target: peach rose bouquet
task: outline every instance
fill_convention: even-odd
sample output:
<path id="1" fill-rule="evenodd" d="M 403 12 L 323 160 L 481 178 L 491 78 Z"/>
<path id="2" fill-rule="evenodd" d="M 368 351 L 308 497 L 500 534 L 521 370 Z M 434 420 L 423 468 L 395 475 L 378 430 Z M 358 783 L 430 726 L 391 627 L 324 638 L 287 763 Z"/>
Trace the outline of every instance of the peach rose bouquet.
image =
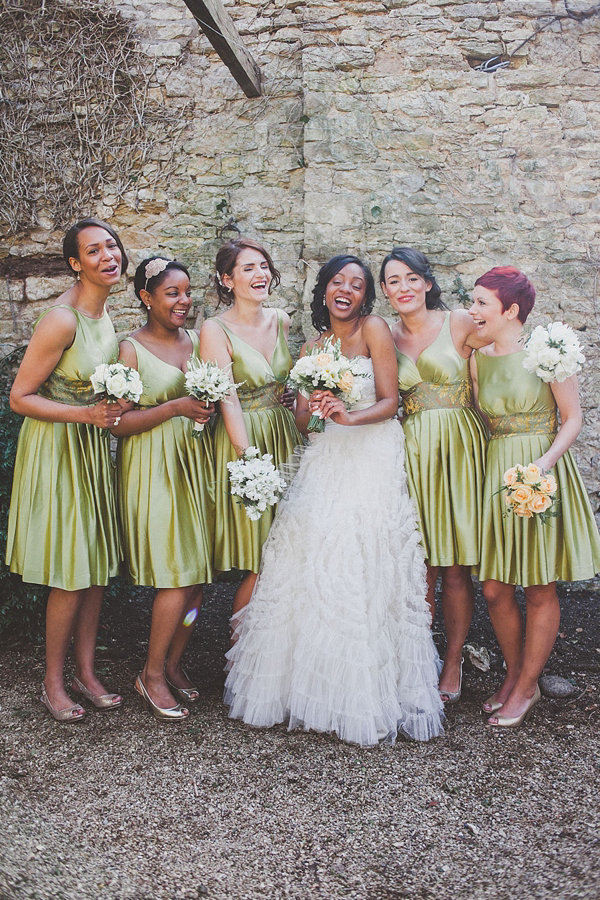
<path id="1" fill-rule="evenodd" d="M 351 405 L 361 399 L 359 375 L 353 371 L 352 361 L 341 353 L 341 341 L 335 341 L 330 337 L 325 340 L 322 347 L 316 345 L 308 349 L 305 356 L 299 359 L 290 372 L 289 381 L 290 387 L 308 398 L 316 390 L 327 390 L 336 396 L 341 396 L 347 405 Z M 319 413 L 313 413 L 308 423 L 308 432 L 322 432 L 326 424 Z"/>
<path id="2" fill-rule="evenodd" d="M 503 476 L 503 485 L 499 492 L 505 492 L 505 502 L 508 512 L 512 511 L 515 515 L 521 518 L 532 518 L 537 514 L 543 523 L 559 513 L 555 507 L 556 499 L 557 484 L 553 475 L 542 471 L 537 465 L 531 463 L 526 466 L 517 464 L 506 471 Z"/>

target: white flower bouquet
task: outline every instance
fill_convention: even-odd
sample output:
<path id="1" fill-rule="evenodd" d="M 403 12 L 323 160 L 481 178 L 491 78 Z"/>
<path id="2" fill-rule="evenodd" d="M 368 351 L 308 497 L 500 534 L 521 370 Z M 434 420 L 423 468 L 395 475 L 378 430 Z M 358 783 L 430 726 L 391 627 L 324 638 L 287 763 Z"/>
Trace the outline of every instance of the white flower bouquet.
<path id="1" fill-rule="evenodd" d="M 226 402 L 231 389 L 239 387 L 242 383 L 234 384 L 228 372 L 213 362 L 200 360 L 192 356 L 188 361 L 188 371 L 185 376 L 185 386 L 188 394 L 206 404 L 222 401 Z M 200 437 L 205 424 L 193 422 L 193 437 Z"/>
<path id="2" fill-rule="evenodd" d="M 137 370 L 117 362 L 110 364 L 99 364 L 95 369 L 90 379 L 94 392 L 105 397 L 110 401 L 114 401 L 122 399 L 138 403 L 143 393 L 143 384 Z"/>
<path id="3" fill-rule="evenodd" d="M 341 342 L 330 337 L 325 340 L 322 348 L 316 345 L 308 350 L 305 356 L 299 359 L 290 372 L 289 381 L 290 386 L 308 398 L 315 390 L 328 390 L 336 396 L 340 396 L 349 405 L 361 399 L 361 391 L 351 361 L 341 353 Z M 326 428 L 321 413 L 312 413 L 308 423 L 308 432 L 321 432 Z"/>
<path id="4" fill-rule="evenodd" d="M 240 497 L 249 518 L 254 521 L 259 520 L 267 507 L 276 504 L 282 495 L 286 487 L 286 483 L 273 464 L 271 454 L 260 455 L 260 451 L 254 446 L 248 447 L 241 459 L 226 463 L 230 476 L 231 491 L 232 495 Z"/>
<path id="5" fill-rule="evenodd" d="M 536 374 L 545 382 L 557 381 L 561 382 L 581 370 L 581 364 L 585 362 L 585 357 L 581 351 L 580 343 L 572 328 L 560 322 L 555 322 L 545 326 L 537 326 L 533 331 L 526 345 L 526 356 L 523 362 L 524 368 L 528 371 Z"/>
<path id="6" fill-rule="evenodd" d="M 557 484 L 553 475 L 543 473 L 537 465 L 531 463 L 526 466 L 517 464 L 506 471 L 503 476 L 503 487 L 499 490 L 505 492 L 505 503 L 508 508 L 508 512 L 512 511 L 517 517 L 530 518 L 538 514 L 544 524 L 549 517 L 555 517 L 558 513 L 557 509 L 551 509 L 555 503 L 555 496 L 557 489 Z"/>

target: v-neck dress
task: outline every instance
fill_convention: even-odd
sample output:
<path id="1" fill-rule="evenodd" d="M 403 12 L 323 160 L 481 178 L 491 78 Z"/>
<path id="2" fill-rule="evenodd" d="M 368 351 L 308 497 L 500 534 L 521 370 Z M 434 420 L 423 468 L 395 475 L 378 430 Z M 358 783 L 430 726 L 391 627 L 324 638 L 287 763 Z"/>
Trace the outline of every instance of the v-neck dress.
<path id="1" fill-rule="evenodd" d="M 7 538 L 6 561 L 11 571 L 20 574 L 25 581 L 71 591 L 106 585 L 110 577 L 117 575 L 121 553 L 118 533 L 114 485 L 114 466 L 110 453 L 110 444 L 101 428 L 89 424 L 48 422 L 26 417 L 21 428 L 16 455 Z M 76 314 L 77 326 L 73 343 L 63 352 L 56 367 L 38 391 L 39 395 L 58 402 L 74 406 L 87 406 L 98 403 L 89 379 L 98 364 L 117 362 L 119 345 L 107 310 L 100 319 L 89 318 L 70 306 L 60 305 Z"/>
<path id="2" fill-rule="evenodd" d="M 504 472 L 518 463 L 526 465 L 540 458 L 551 446 L 558 428 L 556 403 L 550 385 L 523 367 L 524 351 L 501 356 L 491 356 L 476 351 L 480 407 L 490 420 L 491 429 L 484 484 L 480 580 L 490 579 L 524 587 L 547 584 L 559 580 L 574 581 L 592 578 L 600 569 L 600 538 L 587 493 L 571 451 L 564 453 L 551 471 L 557 482 L 558 516 L 544 523 L 535 515 L 531 518 L 520 518 L 506 508 L 502 487 Z"/>
<path id="3" fill-rule="evenodd" d="M 270 362 L 258 351 L 240 338 L 219 318 L 214 319 L 225 331 L 232 345 L 232 378 L 237 383 L 244 382 L 237 390 L 250 443 L 262 452 L 272 454 L 274 466 L 286 463 L 297 446 L 302 443 L 302 438 L 296 427 L 293 414 L 280 403 L 292 362 L 284 333 L 282 317 L 278 315 L 278 332 L 275 346 Z M 262 549 L 275 514 L 276 507 L 269 507 L 258 521 L 250 521 L 240 501 L 230 494 L 227 463 L 238 458 L 228 436 L 222 416 L 218 414 L 214 429 L 214 444 L 216 479 L 215 504 L 215 546 L 214 557 L 215 569 L 221 571 L 236 569 L 255 572 L 259 571 Z"/>
<path id="4" fill-rule="evenodd" d="M 193 436 L 193 420 L 178 415 L 145 432 L 119 439 L 117 455 L 117 494 L 125 554 L 124 573 L 133 584 L 167 589 L 207 583 L 212 580 L 212 547 L 214 523 L 214 473 L 211 438 L 206 426 L 198 439 Z M 163 361 L 133 338 L 127 338 L 137 353 L 138 370 L 145 389 L 138 406 L 148 409 L 186 395 L 184 373 L 178 368 Z M 198 338 L 195 332 L 188 331 L 194 356 L 198 355 Z"/>
<path id="5" fill-rule="evenodd" d="M 486 440 L 486 430 L 473 405 L 473 394 L 468 361 L 459 354 L 452 340 L 449 311 L 437 337 L 420 355 L 416 363 L 397 350 L 399 373 L 399 388 L 404 414 L 402 422 L 405 436 L 406 465 L 409 491 L 416 507 L 427 561 L 431 566 L 477 565 L 479 561 L 479 546 L 482 511 L 482 494 Z"/>

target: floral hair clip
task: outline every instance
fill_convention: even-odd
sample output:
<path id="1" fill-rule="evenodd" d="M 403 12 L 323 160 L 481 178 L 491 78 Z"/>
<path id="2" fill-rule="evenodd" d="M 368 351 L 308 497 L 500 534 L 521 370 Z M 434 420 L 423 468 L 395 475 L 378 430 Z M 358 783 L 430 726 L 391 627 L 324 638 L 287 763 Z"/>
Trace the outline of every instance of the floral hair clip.
<path id="1" fill-rule="evenodd" d="M 157 257 L 151 260 L 145 267 L 145 276 L 146 280 L 144 289 L 147 290 L 148 281 L 165 270 L 171 261 L 166 259 Z"/>

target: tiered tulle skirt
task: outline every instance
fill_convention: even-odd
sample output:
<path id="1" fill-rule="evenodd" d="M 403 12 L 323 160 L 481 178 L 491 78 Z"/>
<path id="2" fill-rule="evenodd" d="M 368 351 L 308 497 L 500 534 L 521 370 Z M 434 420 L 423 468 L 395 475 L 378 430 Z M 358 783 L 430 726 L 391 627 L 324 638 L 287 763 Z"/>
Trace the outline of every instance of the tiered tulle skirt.
<path id="1" fill-rule="evenodd" d="M 282 501 L 264 549 L 262 568 L 253 597 L 237 623 L 236 642 L 230 652 L 225 697 L 231 715 L 257 727 L 288 721 L 289 727 L 336 733 L 344 741 L 365 745 L 394 740 L 398 732 L 421 741 L 441 734 L 443 711 L 437 688 L 439 662 L 430 631 L 430 612 L 425 600 L 425 569 L 414 510 L 406 488 L 402 429 L 395 420 L 376 425 L 348 427 L 329 425 L 324 434 L 316 436 L 301 457 L 299 469 L 286 499 Z"/>

